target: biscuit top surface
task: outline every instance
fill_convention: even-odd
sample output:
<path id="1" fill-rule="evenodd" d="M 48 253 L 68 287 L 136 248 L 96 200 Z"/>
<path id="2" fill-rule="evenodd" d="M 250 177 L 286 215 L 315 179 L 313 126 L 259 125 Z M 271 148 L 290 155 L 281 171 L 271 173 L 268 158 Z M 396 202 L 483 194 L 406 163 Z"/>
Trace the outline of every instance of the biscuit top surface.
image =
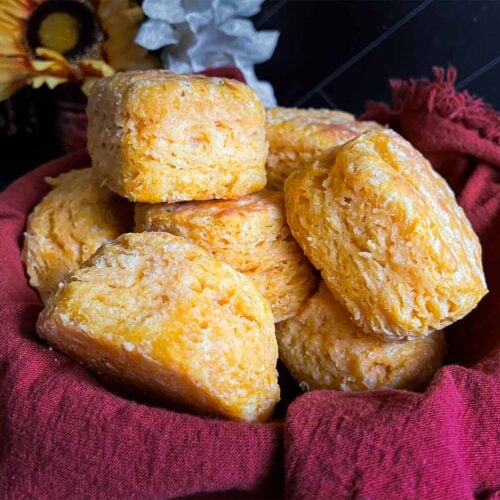
<path id="1" fill-rule="evenodd" d="M 316 267 L 320 269 L 328 286 L 364 330 L 376 332 L 389 340 L 424 335 L 435 329 L 440 329 L 467 314 L 487 291 L 481 261 L 481 250 L 478 239 L 444 179 L 435 172 L 427 160 L 403 138 L 391 130 L 368 132 L 344 145 L 329 151 L 306 169 L 293 172 L 285 183 L 285 200 L 292 232 Z"/>
<path id="2" fill-rule="evenodd" d="M 239 213 L 243 214 L 258 211 L 272 210 L 283 205 L 283 194 L 279 192 L 263 190 L 256 193 L 247 195 L 235 200 L 219 200 L 197 201 L 167 204 L 138 204 L 138 208 L 144 209 L 151 213 L 159 212 L 166 213 L 173 215 L 182 213 L 187 218 L 194 216 L 204 217 L 205 216 L 215 217 L 219 216 L 221 217 L 235 215 Z"/>
<path id="3" fill-rule="evenodd" d="M 188 202 L 173 204 L 136 204 L 136 231 L 168 231 L 182 236 L 200 245 L 210 251 L 216 256 L 229 263 L 242 272 L 259 269 L 266 263 L 270 266 L 274 259 L 278 264 L 285 255 L 290 260 L 292 253 L 296 260 L 302 253 L 290 234 L 285 216 L 282 192 L 262 191 L 236 200 L 218 200 L 202 202 Z"/>
<path id="4" fill-rule="evenodd" d="M 137 70 L 117 73 L 111 77 L 101 79 L 92 87 L 90 98 L 93 99 L 105 89 L 110 89 L 114 93 L 125 97 L 127 92 L 154 87 L 177 86 L 187 93 L 189 93 L 193 90 L 193 86 L 197 86 L 210 84 L 214 86 L 224 86 L 229 88 L 233 91 L 239 92 L 243 95 L 253 95 L 254 93 L 247 85 L 234 79 L 215 77 L 209 77 L 202 75 L 191 74 L 187 75 L 172 72 L 165 70 Z"/>
<path id="5" fill-rule="evenodd" d="M 337 110 L 306 108 L 295 108 L 277 107 L 275 108 L 269 108 L 266 113 L 267 122 L 271 125 L 279 124 L 288 121 L 292 121 L 299 125 L 321 125 L 342 124 L 355 121 L 355 117 L 350 113 Z"/>
<path id="6" fill-rule="evenodd" d="M 266 115 L 268 139 L 270 143 L 270 151 L 289 150 L 300 153 L 313 152 L 318 152 L 343 143 L 369 130 L 382 128 L 378 123 L 367 121 L 357 121 L 353 115 L 342 111 L 325 109 L 278 108 L 267 109 Z"/>

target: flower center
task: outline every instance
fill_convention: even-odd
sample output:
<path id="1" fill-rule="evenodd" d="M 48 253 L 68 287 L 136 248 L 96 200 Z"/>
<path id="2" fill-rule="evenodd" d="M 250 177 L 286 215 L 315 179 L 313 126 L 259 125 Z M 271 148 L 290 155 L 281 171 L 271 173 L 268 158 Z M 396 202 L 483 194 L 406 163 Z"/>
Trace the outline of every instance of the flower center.
<path id="1" fill-rule="evenodd" d="M 41 21 L 38 33 L 41 45 L 45 47 L 62 53 L 66 53 L 75 48 L 78 42 L 80 33 L 80 28 L 78 20 L 69 14 L 62 12 L 51 13 Z"/>
<path id="2" fill-rule="evenodd" d="M 28 20 L 26 36 L 29 47 L 33 53 L 37 47 L 44 47 L 58 52 L 69 58 L 81 57 L 94 46 L 98 40 L 100 33 L 98 22 L 92 9 L 85 3 L 79 0 L 49 0 L 38 5 Z"/>

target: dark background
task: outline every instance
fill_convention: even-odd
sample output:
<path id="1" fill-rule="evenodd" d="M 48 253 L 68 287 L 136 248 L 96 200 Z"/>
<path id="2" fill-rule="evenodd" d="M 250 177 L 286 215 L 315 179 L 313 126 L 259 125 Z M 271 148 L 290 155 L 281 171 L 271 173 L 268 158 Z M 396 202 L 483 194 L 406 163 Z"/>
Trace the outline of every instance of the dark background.
<path id="1" fill-rule="evenodd" d="M 387 0 L 357 1 L 268 0 L 253 21 L 258 29 L 280 29 L 281 36 L 273 59 L 257 67 L 258 76 L 273 83 L 279 105 L 307 107 L 336 107 L 360 114 L 369 99 L 390 101 L 388 78 L 432 77 L 432 66 L 455 66 L 458 71 L 457 87 L 482 97 L 500 110 L 500 1 Z M 23 89 L 7 102 L 0 104 L 0 188 L 30 169 L 64 152 L 59 139 L 61 134 L 56 125 L 59 121 L 58 112 L 61 89 L 57 91 Z"/>
<path id="2" fill-rule="evenodd" d="M 491 103 L 496 109 L 500 109 L 500 1 L 443 1 L 436 0 L 414 1 L 308 1 L 277 0 L 264 2 L 262 11 L 253 19 L 258 29 L 278 29 L 282 32 L 273 59 L 257 68 L 259 76 L 273 83 L 279 104 L 287 106 L 338 107 L 356 113 L 362 112 L 368 99 L 389 100 L 387 80 L 394 77 L 403 78 L 432 76 L 431 66 L 455 66 L 458 71 L 457 88 L 467 89 Z"/>

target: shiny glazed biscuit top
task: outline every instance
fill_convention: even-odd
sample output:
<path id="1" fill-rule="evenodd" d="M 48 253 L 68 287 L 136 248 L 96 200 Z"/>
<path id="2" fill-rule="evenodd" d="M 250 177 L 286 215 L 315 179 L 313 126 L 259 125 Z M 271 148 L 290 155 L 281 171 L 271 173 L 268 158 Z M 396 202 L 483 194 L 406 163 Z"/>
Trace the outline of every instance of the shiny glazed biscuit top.
<path id="1" fill-rule="evenodd" d="M 320 271 L 327 285 L 364 331 L 375 333 L 389 340 L 418 337 L 440 329 L 461 318 L 474 308 L 487 291 L 481 261 L 481 250 L 478 239 L 448 185 L 432 168 L 428 161 L 406 141 L 392 130 L 369 132 L 328 152 L 305 169 L 293 172 L 285 184 L 285 200 L 288 220 L 293 234 L 312 262 Z"/>

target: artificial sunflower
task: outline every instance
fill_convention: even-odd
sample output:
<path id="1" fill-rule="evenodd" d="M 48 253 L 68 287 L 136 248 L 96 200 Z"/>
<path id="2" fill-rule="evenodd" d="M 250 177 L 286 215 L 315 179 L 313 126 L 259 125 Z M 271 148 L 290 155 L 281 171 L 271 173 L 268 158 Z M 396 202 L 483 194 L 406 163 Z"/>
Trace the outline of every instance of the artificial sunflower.
<path id="1" fill-rule="evenodd" d="M 28 85 L 37 88 L 44 84 L 52 88 L 64 82 L 81 83 L 83 90 L 87 91 L 95 80 L 122 70 L 158 67 L 160 62 L 146 50 L 133 42 L 143 18 L 142 8 L 133 0 L 0 0 L 0 100 L 5 100 L 22 87 Z"/>

